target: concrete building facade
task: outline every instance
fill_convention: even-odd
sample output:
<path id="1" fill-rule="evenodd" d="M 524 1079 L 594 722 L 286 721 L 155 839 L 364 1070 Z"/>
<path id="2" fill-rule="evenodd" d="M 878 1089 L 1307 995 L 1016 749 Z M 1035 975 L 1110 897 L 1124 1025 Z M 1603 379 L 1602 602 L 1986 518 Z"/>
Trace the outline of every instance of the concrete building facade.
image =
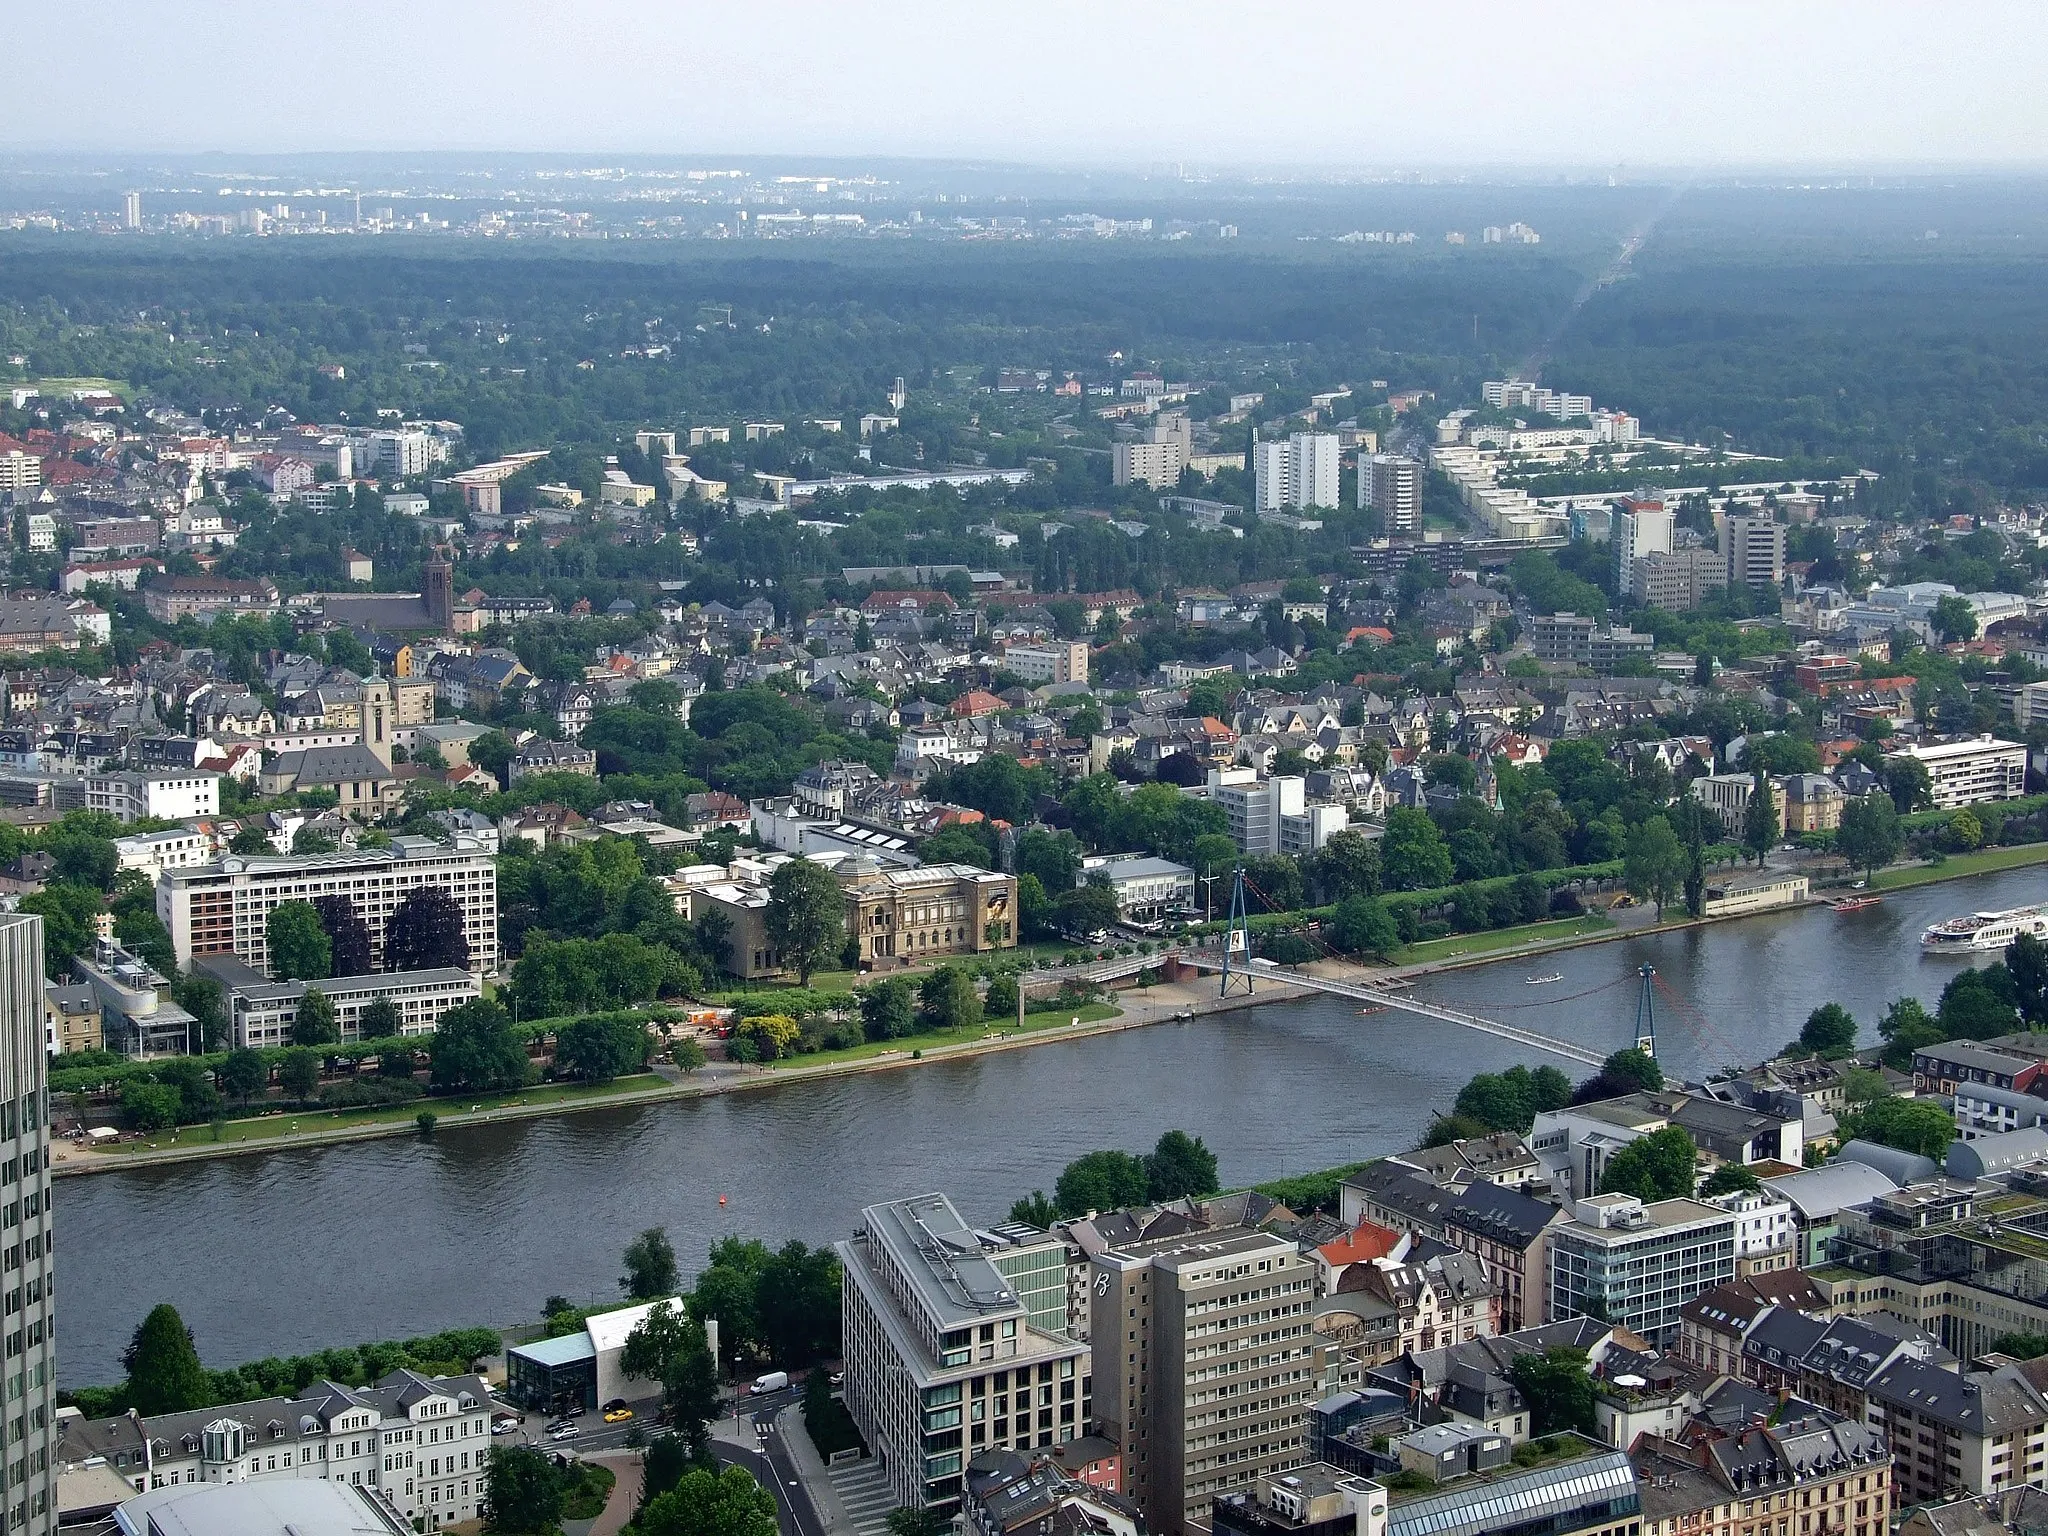
<path id="1" fill-rule="evenodd" d="M 835 1245 L 844 1275 L 842 1310 L 845 1404 L 872 1449 L 897 1503 L 950 1514 L 960 1507 L 966 1461 L 985 1449 L 1050 1449 L 1082 1436 L 1093 1416 L 1090 1346 L 1031 1325 L 1029 1307 L 946 1196 L 936 1193 L 865 1208 L 852 1240 Z"/>
<path id="2" fill-rule="evenodd" d="M 1223 1228 L 1137 1242 L 1091 1255 L 1093 1300 L 1090 1326 L 1098 1423 L 1123 1452 L 1127 1489 L 1158 1536 L 1208 1527 L 1211 1501 L 1306 1462 L 1309 1407 L 1321 1394 L 1312 1369 L 1315 1264 L 1291 1240 L 1250 1228 Z"/>

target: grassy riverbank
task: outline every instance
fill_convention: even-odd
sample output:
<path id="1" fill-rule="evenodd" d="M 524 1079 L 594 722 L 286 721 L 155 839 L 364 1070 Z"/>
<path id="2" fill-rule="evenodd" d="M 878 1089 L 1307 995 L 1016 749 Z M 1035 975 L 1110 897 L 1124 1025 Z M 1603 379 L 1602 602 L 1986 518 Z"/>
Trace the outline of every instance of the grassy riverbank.
<path id="1" fill-rule="evenodd" d="M 109 1162 L 179 1148 L 201 1151 L 227 1150 L 253 1143 L 275 1144 L 318 1139 L 333 1132 L 387 1129 L 394 1132 L 416 1130 L 421 1112 L 436 1116 L 436 1128 L 457 1126 L 471 1115 L 510 1108 L 568 1109 L 633 1100 L 663 1091 L 671 1085 L 654 1073 L 641 1073 L 602 1084 L 542 1084 L 510 1092 L 408 1102 L 368 1109 L 275 1110 L 258 1116 L 212 1124 L 186 1125 L 174 1131 L 151 1133 L 142 1141 L 122 1141 L 91 1153 Z"/>
<path id="2" fill-rule="evenodd" d="M 1948 856 L 1942 863 L 1880 871 L 1871 883 L 1874 889 L 1889 890 L 1995 872 L 2048 862 L 2048 842 L 1986 849 Z"/>
<path id="3" fill-rule="evenodd" d="M 1403 947 L 1392 959 L 1397 966 L 1434 964 L 1449 960 L 1491 954 L 1522 947 L 1560 944 L 1618 931 L 1615 924 L 1603 914 L 1589 913 L 1577 918 L 1553 920 L 1509 928 L 1448 936 Z"/>

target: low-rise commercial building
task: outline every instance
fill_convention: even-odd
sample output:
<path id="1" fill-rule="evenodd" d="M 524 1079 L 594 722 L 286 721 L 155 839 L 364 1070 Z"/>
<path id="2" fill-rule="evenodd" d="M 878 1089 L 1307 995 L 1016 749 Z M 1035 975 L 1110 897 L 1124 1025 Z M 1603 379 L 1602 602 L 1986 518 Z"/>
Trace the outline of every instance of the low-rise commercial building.
<path id="1" fill-rule="evenodd" d="M 226 987 L 231 1040 L 236 1048 L 267 1048 L 290 1045 L 301 1001 L 309 990 L 319 990 L 332 1005 L 340 1038 L 346 1042 L 363 1038 L 361 1022 L 363 1011 L 379 999 L 388 999 L 399 1012 L 401 1036 L 421 1036 L 433 1033 L 442 1014 L 482 996 L 477 975 L 465 969 L 447 968 L 329 978 L 313 981 L 291 980 L 274 982 L 263 979 L 239 961 L 198 959 L 194 969 L 215 974 Z"/>
<path id="2" fill-rule="evenodd" d="M 1149 855 L 1084 859 L 1084 879 L 1100 879 L 1116 898 L 1120 915 L 1127 921 L 1140 922 L 1161 920 L 1170 914 L 1192 910 L 1195 893 L 1195 873 L 1190 867 Z"/>
<path id="3" fill-rule="evenodd" d="M 1930 744 L 1914 744 L 1886 754 L 1888 760 L 1918 761 L 1928 772 L 1933 807 L 1944 810 L 1969 805 L 2018 797 L 2024 792 L 2027 750 L 2023 744 L 1998 739 L 1986 733 L 1967 740 Z"/>
<path id="4" fill-rule="evenodd" d="M 554 1415 L 593 1411 L 614 1400 L 643 1398 L 658 1393 L 660 1383 L 626 1377 L 622 1364 L 626 1342 L 633 1330 L 659 1307 L 677 1308 L 682 1304 L 675 1298 L 663 1298 L 586 1316 L 578 1330 L 563 1336 L 513 1346 L 506 1351 L 506 1395 L 512 1402 L 529 1411 Z"/>
<path id="5" fill-rule="evenodd" d="M 1734 1280 L 1736 1220 L 1732 1214 L 1689 1198 L 1647 1203 L 1630 1195 L 1583 1197 L 1574 1203 L 1574 1219 L 1551 1230 L 1548 1248 L 1548 1316 L 1553 1319 L 1590 1315 L 1607 1319 L 1662 1347 L 1677 1344 L 1681 1307 L 1709 1288 Z"/>

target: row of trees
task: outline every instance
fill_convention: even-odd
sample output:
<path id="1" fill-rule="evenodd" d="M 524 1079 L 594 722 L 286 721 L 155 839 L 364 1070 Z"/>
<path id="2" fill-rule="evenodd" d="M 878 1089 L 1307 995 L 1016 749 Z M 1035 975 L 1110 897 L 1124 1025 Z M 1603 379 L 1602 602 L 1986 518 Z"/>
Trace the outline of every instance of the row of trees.
<path id="1" fill-rule="evenodd" d="M 1217 1159 L 1201 1138 L 1175 1128 L 1163 1132 L 1149 1153 L 1138 1154 L 1112 1149 L 1088 1152 L 1068 1163 L 1057 1179 L 1051 1199 L 1038 1189 L 1013 1204 L 1010 1218 L 1047 1228 L 1056 1220 L 1182 1198 L 1195 1198 L 1215 1193 L 1218 1188 Z"/>
<path id="2" fill-rule="evenodd" d="M 314 980 L 365 975 L 373 971 L 369 928 L 348 895 L 329 895 L 306 901 L 287 901 L 275 906 L 267 916 L 265 938 L 273 980 Z M 408 894 L 393 911 L 385 928 L 385 971 L 396 972 L 449 967 L 467 970 L 471 960 L 462 908 L 450 892 L 440 887 L 422 887 Z"/>
<path id="3" fill-rule="evenodd" d="M 468 1371 L 476 1360 L 497 1351 L 501 1342 L 494 1328 L 460 1329 L 407 1340 L 368 1343 L 286 1358 L 269 1358 L 214 1372 L 203 1365 L 193 1335 L 174 1305 L 160 1302 L 140 1321 L 121 1357 L 125 1380 L 114 1386 L 78 1388 L 69 1397 L 90 1418 L 115 1416 L 131 1409 L 145 1415 L 179 1412 L 225 1403 L 301 1393 L 318 1380 L 329 1379 L 348 1385 L 368 1385 L 403 1367 L 432 1375 Z"/>

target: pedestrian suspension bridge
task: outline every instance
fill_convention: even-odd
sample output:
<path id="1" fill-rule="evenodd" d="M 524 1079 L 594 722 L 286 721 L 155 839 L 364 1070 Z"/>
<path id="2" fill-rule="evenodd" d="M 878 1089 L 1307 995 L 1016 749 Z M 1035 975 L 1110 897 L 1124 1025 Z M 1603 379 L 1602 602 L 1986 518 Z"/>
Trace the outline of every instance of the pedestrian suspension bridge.
<path id="1" fill-rule="evenodd" d="M 1121 957 L 1064 974 L 1095 982 L 1118 980 L 1172 959 L 1184 967 L 1219 975 L 1219 996 L 1251 995 L 1256 979 L 1279 983 L 1450 1023 L 1590 1067 L 1602 1066 L 1609 1052 L 1406 994 L 1406 979 L 1379 980 L 1360 972 L 1359 979 L 1329 976 L 1251 956 L 1245 878 L 1241 869 L 1234 880 L 1229 922 L 1218 947 L 1186 945 L 1161 955 Z M 1690 1013 L 1648 965 L 1639 966 L 1633 1046 L 1652 1056 L 1656 1054 L 1654 997 L 1659 991 L 1683 1012 Z M 1571 1001 L 1629 983 L 1625 976 L 1586 992 L 1539 999 L 1526 1006 L 1542 1006 Z M 1349 966 L 1345 958 L 1310 936 L 1329 960 Z"/>

